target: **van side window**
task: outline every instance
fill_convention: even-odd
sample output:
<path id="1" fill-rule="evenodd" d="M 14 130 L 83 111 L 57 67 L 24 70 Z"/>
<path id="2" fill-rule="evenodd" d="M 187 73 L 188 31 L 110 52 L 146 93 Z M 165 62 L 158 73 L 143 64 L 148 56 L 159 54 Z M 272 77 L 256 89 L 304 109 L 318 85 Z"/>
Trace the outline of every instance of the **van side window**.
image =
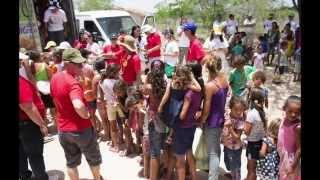
<path id="1" fill-rule="evenodd" d="M 84 26 L 85 30 L 91 33 L 93 32 L 97 32 L 98 35 L 102 35 L 101 34 L 97 27 L 94 23 L 93 21 L 84 21 Z"/>
<path id="2" fill-rule="evenodd" d="M 154 17 L 152 16 L 148 16 L 146 19 L 145 24 L 150 24 L 148 25 L 154 26 L 155 25 L 154 21 Z"/>

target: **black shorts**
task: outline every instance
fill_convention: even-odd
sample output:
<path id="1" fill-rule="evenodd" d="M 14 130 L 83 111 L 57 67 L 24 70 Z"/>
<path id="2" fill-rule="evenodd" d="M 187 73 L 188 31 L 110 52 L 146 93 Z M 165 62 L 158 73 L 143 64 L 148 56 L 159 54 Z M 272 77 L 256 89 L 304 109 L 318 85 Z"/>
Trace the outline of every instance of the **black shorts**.
<path id="1" fill-rule="evenodd" d="M 194 141 L 194 136 L 196 128 L 194 127 L 190 127 L 192 128 L 175 128 L 174 131 L 173 139 L 173 143 L 172 148 L 173 146 L 173 152 L 178 155 L 182 155 L 186 154 L 187 151 L 192 149 L 193 139 Z"/>
<path id="2" fill-rule="evenodd" d="M 246 151 L 246 155 L 249 160 L 259 160 L 260 156 L 259 154 L 262 144 L 262 140 L 255 142 L 248 141 L 248 143 Z"/>
<path id="3" fill-rule="evenodd" d="M 53 102 L 53 100 L 50 94 L 46 95 L 45 95 L 40 92 L 41 98 L 46 108 L 55 108 L 55 106 Z"/>
<path id="4" fill-rule="evenodd" d="M 66 160 L 68 168 L 72 168 L 76 167 L 81 164 L 82 153 L 83 153 L 87 161 L 90 166 L 96 166 L 101 164 L 102 160 L 99 146 L 97 142 L 96 132 L 94 131 L 92 127 L 86 129 L 81 132 L 59 132 L 59 140 L 62 147 L 65 153 Z"/>

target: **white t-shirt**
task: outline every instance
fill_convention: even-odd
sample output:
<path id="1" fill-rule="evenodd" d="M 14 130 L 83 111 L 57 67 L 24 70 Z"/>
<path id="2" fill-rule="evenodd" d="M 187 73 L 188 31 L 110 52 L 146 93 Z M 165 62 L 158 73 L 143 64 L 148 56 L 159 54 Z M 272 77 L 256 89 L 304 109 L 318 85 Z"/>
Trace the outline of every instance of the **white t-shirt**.
<path id="1" fill-rule="evenodd" d="M 286 54 L 286 52 L 284 50 L 280 49 L 279 56 L 279 66 L 288 66 L 288 60 Z"/>
<path id="2" fill-rule="evenodd" d="M 173 54 L 177 52 L 179 52 L 179 48 L 177 42 L 175 41 L 171 41 L 167 43 L 165 47 L 165 51 L 164 49 L 165 54 Z M 175 66 L 176 65 L 178 60 L 178 56 L 176 57 L 168 56 L 164 56 L 164 62 L 172 66 Z"/>
<path id="3" fill-rule="evenodd" d="M 214 37 L 214 39 L 210 41 L 210 37 L 208 38 L 207 38 L 203 46 L 206 49 L 211 50 L 209 51 L 213 50 L 225 48 L 228 48 L 229 46 L 228 42 L 226 41 L 228 40 L 224 40 L 222 43 L 219 37 Z"/>
<path id="4" fill-rule="evenodd" d="M 250 109 L 247 114 L 247 118 L 246 121 L 252 124 L 251 133 L 247 136 L 247 140 L 251 142 L 254 142 L 262 140 L 264 138 L 265 134 L 264 126 L 258 111 L 254 108 L 252 109 Z"/>
<path id="5" fill-rule="evenodd" d="M 183 31 L 182 25 L 181 27 L 180 25 L 177 29 L 177 34 L 180 34 L 181 32 L 181 37 L 180 35 L 178 40 L 179 42 L 179 47 L 189 47 L 189 44 L 190 42 L 188 38 Z"/>
<path id="6" fill-rule="evenodd" d="M 90 44 L 88 43 L 86 47 L 86 49 L 95 54 L 96 55 L 98 55 L 102 53 L 102 49 L 101 48 L 98 44 L 99 43 L 92 42 L 94 43 Z"/>
<path id="7" fill-rule="evenodd" d="M 45 11 L 44 18 L 44 22 L 47 23 L 48 23 L 48 31 L 52 32 L 53 31 L 59 31 L 64 30 L 63 22 L 64 23 L 68 22 L 67 21 L 66 15 L 64 11 L 61 9 L 59 9 L 56 13 L 52 13 L 52 11 L 48 9 Z"/>
<path id="8" fill-rule="evenodd" d="M 291 29 L 293 32 L 294 34 L 295 32 L 298 27 L 298 23 L 297 23 L 294 21 L 289 21 L 285 24 L 290 23 L 291 27 Z"/>
<path id="9" fill-rule="evenodd" d="M 264 70 L 263 59 L 265 57 L 265 53 L 260 54 L 256 53 L 255 52 L 253 56 L 254 58 L 254 68 L 255 66 L 256 70 L 260 70 L 262 71 Z"/>
<path id="10" fill-rule="evenodd" d="M 226 23 L 226 28 L 227 34 L 232 35 L 236 33 L 236 27 L 238 26 L 238 22 L 234 20 L 230 20 L 230 18 Z"/>
<path id="11" fill-rule="evenodd" d="M 267 19 L 264 23 L 264 28 L 266 33 L 270 30 L 272 29 L 272 24 L 273 20 L 269 20 Z"/>
<path id="12" fill-rule="evenodd" d="M 116 102 L 116 99 L 113 89 L 114 86 L 117 81 L 118 80 L 112 79 L 105 79 L 100 85 L 102 90 L 104 94 L 104 99 L 106 100 L 107 104 L 112 105 Z"/>
<path id="13" fill-rule="evenodd" d="M 213 22 L 213 30 L 216 32 L 223 32 L 224 27 L 226 26 L 226 22 L 225 21 L 219 22 L 217 20 Z"/>
<path id="14" fill-rule="evenodd" d="M 243 24 L 248 27 L 245 27 L 245 32 L 251 34 L 249 33 L 253 33 L 255 29 L 255 25 L 256 23 L 255 19 L 250 19 L 252 20 L 246 19 L 245 19 Z"/>

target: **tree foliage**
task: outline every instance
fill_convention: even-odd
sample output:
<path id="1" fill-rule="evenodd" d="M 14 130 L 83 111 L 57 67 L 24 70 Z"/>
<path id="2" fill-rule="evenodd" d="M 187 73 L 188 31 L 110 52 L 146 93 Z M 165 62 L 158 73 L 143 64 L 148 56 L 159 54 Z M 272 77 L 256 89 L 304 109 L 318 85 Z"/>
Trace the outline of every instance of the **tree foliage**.
<path id="1" fill-rule="evenodd" d="M 112 0 L 81 0 L 79 5 L 80 11 L 85 11 L 98 10 L 102 10 L 111 9 L 112 7 Z"/>

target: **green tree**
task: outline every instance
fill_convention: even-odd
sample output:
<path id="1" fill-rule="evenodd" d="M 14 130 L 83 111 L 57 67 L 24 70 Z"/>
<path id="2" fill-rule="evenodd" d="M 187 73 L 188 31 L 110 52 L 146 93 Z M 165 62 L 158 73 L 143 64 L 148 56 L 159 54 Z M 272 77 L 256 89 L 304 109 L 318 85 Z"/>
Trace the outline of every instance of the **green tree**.
<path id="1" fill-rule="evenodd" d="M 79 5 L 80 11 L 84 11 L 97 10 L 102 10 L 111 9 L 112 7 L 112 0 L 82 0 Z"/>

